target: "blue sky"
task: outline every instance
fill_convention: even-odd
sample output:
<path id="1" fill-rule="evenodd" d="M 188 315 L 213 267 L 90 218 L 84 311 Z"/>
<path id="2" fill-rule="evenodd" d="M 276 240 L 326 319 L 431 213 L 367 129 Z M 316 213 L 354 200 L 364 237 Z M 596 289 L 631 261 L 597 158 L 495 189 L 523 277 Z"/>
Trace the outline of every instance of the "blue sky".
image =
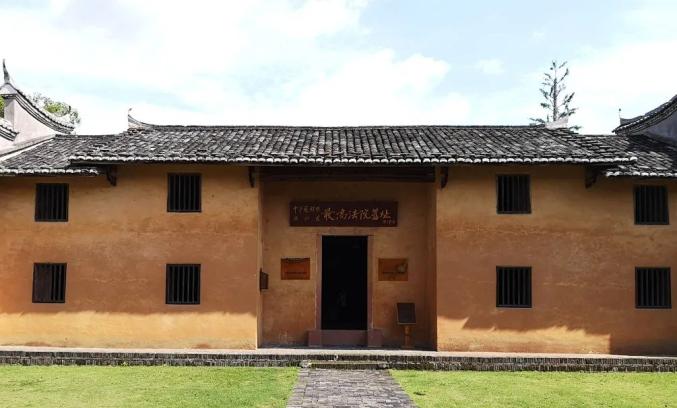
<path id="1" fill-rule="evenodd" d="M 607 133 L 617 124 L 619 106 L 626 117 L 641 114 L 677 94 L 677 29 L 677 1 L 475 1 L 471 2 L 374 0 L 274 1 L 217 1 L 121 0 L 108 2 L 88 0 L 0 1 L 4 32 L 11 40 L 0 43 L 0 57 L 5 57 L 17 85 L 28 91 L 38 91 L 66 101 L 78 108 L 84 120 L 78 133 L 113 133 L 125 129 L 127 107 L 140 120 L 156 123 L 187 124 L 259 124 L 336 125 L 395 124 L 527 124 L 529 117 L 540 115 L 538 86 L 550 59 L 568 60 L 572 71 L 569 86 L 577 94 L 574 105 L 580 108 L 572 120 L 587 133 Z"/>

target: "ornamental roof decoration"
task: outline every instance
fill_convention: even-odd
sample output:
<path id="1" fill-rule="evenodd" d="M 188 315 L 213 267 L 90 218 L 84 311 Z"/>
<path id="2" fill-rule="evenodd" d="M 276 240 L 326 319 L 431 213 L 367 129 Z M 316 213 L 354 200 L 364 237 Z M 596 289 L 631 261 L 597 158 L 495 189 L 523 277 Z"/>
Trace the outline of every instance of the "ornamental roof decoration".
<path id="1" fill-rule="evenodd" d="M 2 137 L 8 140 L 13 141 L 18 133 L 19 132 L 15 131 L 11 123 L 3 118 L 0 118 L 0 137 Z"/>
<path id="2" fill-rule="evenodd" d="M 7 69 L 5 60 L 3 58 L 3 76 L 4 82 L 0 87 L 0 96 L 6 99 L 13 99 L 34 118 L 55 131 L 62 133 L 70 133 L 74 130 L 75 126 L 66 119 L 57 116 L 47 111 L 38 105 L 33 99 L 18 88 L 14 83 Z"/>
<path id="3" fill-rule="evenodd" d="M 2 64 L 3 71 L 4 83 L 11 83 L 11 78 L 7 69 L 5 59 L 3 59 Z"/>
<path id="4" fill-rule="evenodd" d="M 128 121 L 128 129 L 137 128 L 150 128 L 154 126 L 156 125 L 154 125 L 143 122 L 136 119 L 131 115 L 132 108 L 129 108 L 127 117 Z"/>

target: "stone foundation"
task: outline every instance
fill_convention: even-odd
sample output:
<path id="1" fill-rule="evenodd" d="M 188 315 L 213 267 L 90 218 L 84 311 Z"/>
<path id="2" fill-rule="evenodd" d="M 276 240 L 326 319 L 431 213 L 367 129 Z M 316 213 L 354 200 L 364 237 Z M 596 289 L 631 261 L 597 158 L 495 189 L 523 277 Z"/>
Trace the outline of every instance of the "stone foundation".
<path id="1" fill-rule="evenodd" d="M 346 368 L 372 366 L 382 368 L 428 370 L 519 371 L 574 371 L 597 372 L 677 372 L 677 357 L 644 357 L 592 355 L 588 356 L 528 355 L 455 355 L 451 353 L 443 353 L 419 351 L 411 352 L 400 352 L 393 350 L 362 352 L 358 350 L 350 351 L 316 350 L 312 352 L 297 349 L 261 350 L 254 352 L 214 352 L 188 351 L 184 352 L 112 351 L 61 350 L 0 350 L 0 364 L 35 365 L 110 365 L 115 366 L 128 365 L 211 366 L 289 367 L 306 366 L 326 366 Z"/>

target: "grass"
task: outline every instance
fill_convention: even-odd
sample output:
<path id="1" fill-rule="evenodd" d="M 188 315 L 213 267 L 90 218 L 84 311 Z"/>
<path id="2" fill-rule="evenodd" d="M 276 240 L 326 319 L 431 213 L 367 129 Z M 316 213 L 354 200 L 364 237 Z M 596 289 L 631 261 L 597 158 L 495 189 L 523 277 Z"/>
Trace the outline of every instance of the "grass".
<path id="1" fill-rule="evenodd" d="M 284 368 L 221 368 L 199 367 L 131 367 L 57 366 L 0 366 L 0 405 L 10 407 L 226 407 L 284 407 L 297 377 L 297 370 Z"/>
<path id="2" fill-rule="evenodd" d="M 413 371 L 392 371 L 393 375 L 418 406 L 423 408 L 432 407 L 677 407 L 677 374 L 673 373 L 550 373 L 528 372 L 511 373 L 505 372 L 435 372 Z"/>

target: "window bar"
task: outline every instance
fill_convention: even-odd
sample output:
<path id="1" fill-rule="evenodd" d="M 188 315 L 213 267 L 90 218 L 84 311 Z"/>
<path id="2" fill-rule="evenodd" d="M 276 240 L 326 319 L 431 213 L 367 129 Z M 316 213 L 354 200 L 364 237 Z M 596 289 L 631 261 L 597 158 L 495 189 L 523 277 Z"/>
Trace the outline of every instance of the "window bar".
<path id="1" fill-rule="evenodd" d="M 521 176 L 516 176 L 515 178 L 516 186 L 515 190 L 516 196 L 516 208 L 522 210 L 524 209 L 523 204 L 524 204 L 523 189 L 523 177 Z"/>
<path id="2" fill-rule="evenodd" d="M 49 219 L 54 219 L 56 216 L 54 209 L 54 200 L 55 202 L 54 196 L 55 192 L 52 186 L 50 185 L 51 186 L 47 186 L 46 190 L 47 196 L 46 202 L 47 208 L 47 214 Z"/>
<path id="3" fill-rule="evenodd" d="M 659 305 L 658 300 L 658 276 L 661 272 L 658 270 L 656 270 L 652 273 L 650 273 L 651 279 L 651 286 L 650 284 L 651 291 L 651 296 L 652 306 L 656 307 L 657 306 Z"/>
<path id="4" fill-rule="evenodd" d="M 666 302 L 665 301 L 664 291 L 665 292 L 663 288 L 665 288 L 664 272 L 662 269 L 658 271 L 657 278 L 658 283 L 657 286 L 657 303 L 663 306 Z"/>
<path id="5" fill-rule="evenodd" d="M 194 294 L 194 298 L 195 302 L 200 302 L 200 294 L 199 290 L 200 286 L 200 268 L 196 266 L 196 272 L 194 276 L 194 286 L 193 290 Z"/>

